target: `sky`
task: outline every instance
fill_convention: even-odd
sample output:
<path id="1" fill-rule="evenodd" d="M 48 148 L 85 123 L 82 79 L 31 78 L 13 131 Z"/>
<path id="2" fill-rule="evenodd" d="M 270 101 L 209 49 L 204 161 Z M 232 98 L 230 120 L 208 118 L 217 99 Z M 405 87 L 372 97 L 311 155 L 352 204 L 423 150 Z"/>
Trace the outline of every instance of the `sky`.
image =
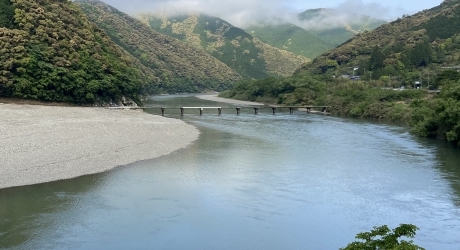
<path id="1" fill-rule="evenodd" d="M 368 0 L 270 0 L 128 0 L 101 0 L 104 2 L 122 11 L 132 15 L 140 13 L 153 13 L 167 15 L 190 13 L 202 13 L 219 17 L 229 22 L 234 25 L 242 28 L 264 20 L 269 20 L 275 17 L 287 20 L 293 16 L 292 14 L 301 12 L 308 9 L 319 8 L 337 8 L 341 10 L 363 14 L 388 21 L 392 21 L 404 14 L 413 14 L 420 11 L 434 7 L 440 4 L 443 0 L 411 0 L 407 1 L 401 0 L 386 0 L 382 1 Z"/>

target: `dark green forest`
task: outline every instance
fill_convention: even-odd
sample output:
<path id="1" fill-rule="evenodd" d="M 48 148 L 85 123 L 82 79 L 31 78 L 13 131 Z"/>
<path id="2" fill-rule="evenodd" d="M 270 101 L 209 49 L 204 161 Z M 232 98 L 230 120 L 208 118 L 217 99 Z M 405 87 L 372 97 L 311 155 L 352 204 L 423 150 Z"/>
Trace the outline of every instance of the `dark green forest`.
<path id="1" fill-rule="evenodd" d="M 89 21 L 76 5 L 68 1 L 61 1 L 41 0 L 33 1 L 13 0 L 9 1 L 1 0 L 2 9 L 1 22 L 5 28 L 0 28 L 0 95 L 6 97 L 14 97 L 46 101 L 67 102 L 82 104 L 118 102 L 124 97 L 128 97 L 140 104 L 140 95 L 151 92 L 156 88 L 157 80 L 153 73 L 148 71 L 135 59 L 115 45 L 107 35 Z M 14 23 L 11 17 L 14 12 Z"/>
<path id="2" fill-rule="evenodd" d="M 16 26 L 14 20 L 14 9 L 15 9 L 10 1 L 11 0 L 0 0 L 0 27 L 8 28 L 11 29 L 16 28 Z"/>

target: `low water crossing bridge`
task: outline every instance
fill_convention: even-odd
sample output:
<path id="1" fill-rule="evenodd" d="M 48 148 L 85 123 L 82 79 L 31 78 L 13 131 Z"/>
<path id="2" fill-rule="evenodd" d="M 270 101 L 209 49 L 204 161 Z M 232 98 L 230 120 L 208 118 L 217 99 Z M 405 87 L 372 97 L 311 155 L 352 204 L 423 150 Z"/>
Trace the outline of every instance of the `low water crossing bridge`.
<path id="1" fill-rule="evenodd" d="M 255 115 L 258 115 L 260 109 L 271 109 L 273 115 L 275 115 L 278 110 L 285 109 L 289 109 L 289 113 L 293 114 L 295 110 L 303 109 L 308 113 L 317 113 L 326 115 L 328 106 L 252 106 L 230 107 L 212 107 L 208 106 L 194 107 L 172 107 L 150 106 L 141 106 L 143 107 L 137 106 L 138 107 L 130 106 L 124 106 L 120 107 L 106 107 L 109 109 L 143 109 L 141 110 L 150 109 L 157 109 L 161 111 L 161 115 L 164 117 L 166 110 L 171 110 L 176 109 L 180 110 L 181 117 L 185 114 L 185 110 L 195 110 L 199 112 L 199 115 L 203 115 L 203 111 L 206 109 L 211 109 L 217 110 L 217 114 L 220 115 L 222 114 L 222 110 L 236 110 L 236 114 L 240 115 L 242 109 L 253 109 Z"/>

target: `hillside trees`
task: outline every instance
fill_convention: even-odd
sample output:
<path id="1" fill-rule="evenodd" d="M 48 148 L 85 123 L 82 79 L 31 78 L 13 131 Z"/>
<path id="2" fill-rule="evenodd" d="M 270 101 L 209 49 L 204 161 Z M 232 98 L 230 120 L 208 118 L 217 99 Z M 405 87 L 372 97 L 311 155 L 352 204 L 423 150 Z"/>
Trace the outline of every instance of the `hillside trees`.
<path id="1" fill-rule="evenodd" d="M 430 137 L 437 137 L 439 136 L 444 138 L 460 147 L 460 80 L 447 79 L 449 80 L 443 80 L 443 89 L 439 95 L 434 100 L 414 100 L 411 105 L 414 109 L 414 113 L 412 120 L 413 131 L 418 135 Z"/>
<path id="2" fill-rule="evenodd" d="M 15 23 L 14 22 L 14 8 L 10 0 L 0 0 L 0 27 L 3 27 L 11 29 L 16 27 Z"/>
<path id="3" fill-rule="evenodd" d="M 159 33 L 155 31 L 142 22 L 100 1 L 78 0 L 76 3 L 92 22 L 105 31 L 110 37 L 115 42 L 133 56 L 137 58 L 141 64 L 156 73 L 160 82 L 159 87 L 162 91 L 171 93 L 184 92 L 199 92 L 205 90 L 219 90 L 227 89 L 242 77 L 226 65 L 205 52 L 202 48 L 197 49 L 190 44 L 191 42 L 185 43 L 173 38 Z"/>
<path id="4" fill-rule="evenodd" d="M 83 14 L 72 2 L 66 1 L 42 0 L 31 1 L 17 0 L 11 0 L 15 9 L 14 19 L 18 29 L 12 29 L 0 28 L 0 82 L 3 86 L 0 90 L 0 95 L 31 99 L 65 102 L 88 103 L 118 101 L 124 96 L 129 97 L 140 104 L 139 95 L 151 91 L 156 79 L 152 73 L 141 67 L 133 67 L 139 63 L 114 45 L 107 35 L 89 22 Z"/>

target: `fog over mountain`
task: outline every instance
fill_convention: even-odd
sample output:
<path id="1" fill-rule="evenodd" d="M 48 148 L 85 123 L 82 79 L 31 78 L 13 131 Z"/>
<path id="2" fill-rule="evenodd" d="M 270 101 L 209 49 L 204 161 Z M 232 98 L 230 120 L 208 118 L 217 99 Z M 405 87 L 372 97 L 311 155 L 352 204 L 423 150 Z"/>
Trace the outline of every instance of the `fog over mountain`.
<path id="1" fill-rule="evenodd" d="M 333 0 L 324 2 L 313 0 L 206 0 L 132 0 L 128 1 L 122 0 L 105 0 L 104 2 L 132 15 L 142 12 L 149 12 L 158 15 L 170 16 L 180 14 L 201 13 L 219 17 L 231 23 L 236 26 L 244 28 L 261 22 L 277 22 L 284 20 L 297 24 L 296 14 L 308 9 L 319 8 L 333 8 L 338 9 L 344 13 L 315 23 L 320 24 L 330 28 L 343 23 L 344 19 L 348 22 L 354 17 L 354 14 L 363 14 L 389 21 L 393 20 L 405 14 L 412 14 L 425 8 L 430 8 L 439 4 L 443 0 L 429 0 L 407 3 L 400 1 L 391 1 L 339 0 Z"/>

